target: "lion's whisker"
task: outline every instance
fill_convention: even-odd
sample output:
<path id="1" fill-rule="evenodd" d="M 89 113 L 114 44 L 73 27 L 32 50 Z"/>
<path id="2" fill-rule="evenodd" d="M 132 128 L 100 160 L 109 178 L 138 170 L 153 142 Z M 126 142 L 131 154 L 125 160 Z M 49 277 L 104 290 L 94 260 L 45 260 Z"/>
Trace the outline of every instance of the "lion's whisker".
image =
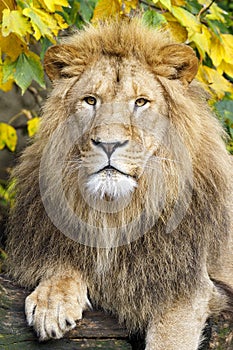
<path id="1" fill-rule="evenodd" d="M 173 162 L 177 163 L 181 163 L 181 162 L 177 160 L 164 157 L 154 156 L 150 158 L 149 161 L 153 161 L 158 162 L 162 160 Z"/>

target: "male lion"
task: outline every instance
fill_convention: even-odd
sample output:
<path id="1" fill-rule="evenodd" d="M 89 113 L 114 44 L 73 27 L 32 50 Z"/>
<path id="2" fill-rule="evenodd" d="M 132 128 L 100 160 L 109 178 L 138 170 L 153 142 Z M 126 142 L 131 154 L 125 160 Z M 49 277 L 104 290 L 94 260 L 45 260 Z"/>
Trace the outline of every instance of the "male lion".
<path id="1" fill-rule="evenodd" d="M 194 79 L 199 64 L 192 49 L 186 45 L 173 43 L 166 33 L 147 28 L 137 20 L 119 22 L 115 21 L 88 28 L 65 39 L 61 45 L 50 47 L 45 56 L 45 69 L 53 84 L 53 89 L 45 107 L 39 131 L 32 145 L 26 149 L 14 174 L 17 180 L 17 196 L 11 217 L 8 242 L 9 262 L 9 273 L 24 286 L 37 288 L 26 298 L 26 314 L 29 325 L 33 326 L 41 340 L 62 337 L 64 333 L 75 326 L 75 320 L 82 318 L 82 311 L 91 304 L 113 313 L 132 331 L 146 332 L 146 350 L 196 350 L 202 341 L 202 331 L 209 316 L 222 310 L 229 310 L 231 290 L 233 286 L 232 225 L 232 164 L 223 142 L 224 132 L 208 107 L 205 94 Z"/>

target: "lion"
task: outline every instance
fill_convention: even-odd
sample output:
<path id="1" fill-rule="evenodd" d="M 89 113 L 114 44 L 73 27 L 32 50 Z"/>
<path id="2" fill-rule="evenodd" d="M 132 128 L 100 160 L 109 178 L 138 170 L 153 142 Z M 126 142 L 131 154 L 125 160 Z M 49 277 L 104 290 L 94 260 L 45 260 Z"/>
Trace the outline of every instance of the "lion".
<path id="1" fill-rule="evenodd" d="M 198 67 L 198 60 L 193 50 L 188 45 L 175 43 L 165 31 L 151 29 L 137 19 L 119 21 L 114 20 L 94 26 L 90 25 L 64 39 L 62 43 L 49 48 L 44 59 L 45 69 L 54 86 L 44 108 L 39 130 L 33 142 L 23 153 L 13 175 L 17 183 L 17 194 L 10 218 L 7 248 L 8 254 L 8 273 L 22 285 L 35 290 L 25 300 L 25 309 L 28 325 L 33 326 L 41 342 L 50 338 L 60 338 L 77 324 L 85 308 L 98 307 L 117 316 L 130 332 L 140 332 L 145 335 L 146 350 L 196 350 L 203 340 L 202 331 L 209 317 L 222 311 L 231 311 L 233 282 L 232 227 L 232 160 L 224 146 L 225 132 L 208 106 L 206 93 L 195 79 Z"/>

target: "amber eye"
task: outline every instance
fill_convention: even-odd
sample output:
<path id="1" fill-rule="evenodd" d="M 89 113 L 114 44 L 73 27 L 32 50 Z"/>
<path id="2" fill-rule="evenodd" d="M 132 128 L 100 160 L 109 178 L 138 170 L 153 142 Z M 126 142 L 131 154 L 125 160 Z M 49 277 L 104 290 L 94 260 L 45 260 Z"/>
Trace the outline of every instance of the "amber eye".
<path id="1" fill-rule="evenodd" d="M 88 104 L 93 106 L 96 105 L 97 101 L 95 97 L 91 96 L 88 96 L 84 98 L 84 101 Z"/>
<path id="2" fill-rule="evenodd" d="M 149 102 L 147 99 L 143 98 L 138 98 L 135 102 L 135 106 L 138 107 L 142 107 L 143 106 L 148 102 Z"/>

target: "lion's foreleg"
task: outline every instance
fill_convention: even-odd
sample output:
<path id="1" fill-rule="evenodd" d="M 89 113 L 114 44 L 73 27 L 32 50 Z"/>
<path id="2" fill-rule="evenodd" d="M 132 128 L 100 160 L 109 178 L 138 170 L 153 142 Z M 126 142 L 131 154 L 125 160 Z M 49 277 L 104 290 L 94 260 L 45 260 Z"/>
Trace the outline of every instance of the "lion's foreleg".
<path id="1" fill-rule="evenodd" d="M 194 295 L 189 301 L 185 300 L 176 304 L 165 313 L 162 316 L 159 321 L 155 320 L 151 322 L 147 332 L 146 343 L 146 350 L 197 350 L 202 340 L 202 331 L 205 325 L 207 319 L 211 313 L 211 307 L 214 299 L 218 299 L 217 291 L 213 285 L 208 285 Z"/>
<path id="2" fill-rule="evenodd" d="M 30 326 L 33 326 L 40 340 L 45 340 L 51 338 L 61 338 L 65 332 L 75 327 L 75 321 L 82 318 L 82 313 L 89 303 L 87 295 L 87 287 L 80 274 L 71 272 L 68 274 L 60 274 L 52 277 L 41 282 L 33 292 L 26 298 L 25 305 L 25 310 L 27 321 Z"/>

